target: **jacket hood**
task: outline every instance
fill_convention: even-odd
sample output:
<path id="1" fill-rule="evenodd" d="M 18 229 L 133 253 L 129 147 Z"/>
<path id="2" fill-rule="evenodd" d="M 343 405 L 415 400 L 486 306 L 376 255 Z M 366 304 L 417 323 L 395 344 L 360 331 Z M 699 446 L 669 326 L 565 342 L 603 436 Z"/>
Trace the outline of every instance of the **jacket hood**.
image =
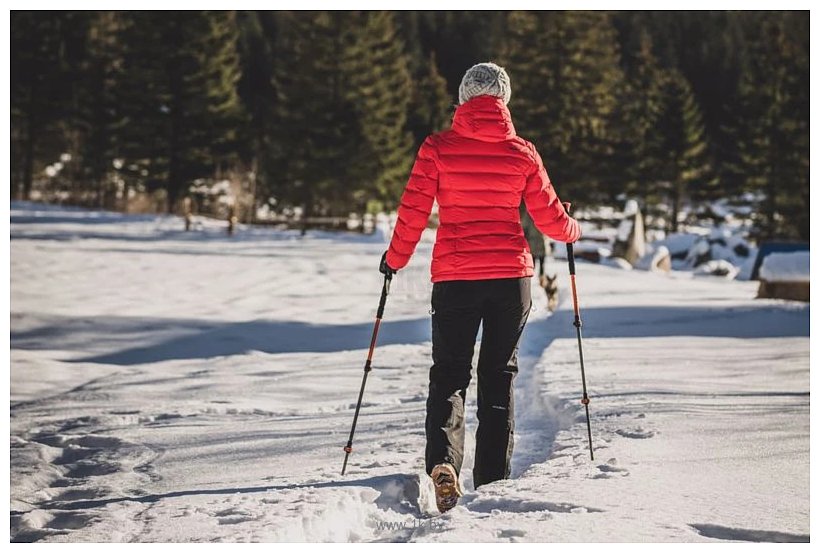
<path id="1" fill-rule="evenodd" d="M 457 133 L 466 137 L 488 142 L 497 142 L 510 139 L 516 136 L 515 130 L 510 113 L 502 98 L 489 95 L 480 95 L 458 106 L 453 117 L 452 128 Z"/>

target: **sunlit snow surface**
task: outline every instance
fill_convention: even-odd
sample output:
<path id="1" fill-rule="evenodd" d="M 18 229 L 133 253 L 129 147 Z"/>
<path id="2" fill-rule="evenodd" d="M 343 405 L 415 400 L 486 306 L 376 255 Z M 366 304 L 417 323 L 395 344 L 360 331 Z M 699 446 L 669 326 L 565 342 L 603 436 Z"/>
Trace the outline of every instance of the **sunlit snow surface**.
<path id="1" fill-rule="evenodd" d="M 230 238 L 220 222 L 202 223 L 186 234 L 179 218 L 122 215 L 11 204 L 11 539 L 22 541 L 807 541 L 809 532 L 809 312 L 807 304 L 753 299 L 757 283 L 662 275 L 580 263 L 577 268 L 596 460 L 590 461 L 580 397 L 580 372 L 564 263 L 549 267 L 560 275 L 561 309 L 550 318 L 542 291 L 534 286 L 536 307 L 523 337 L 516 396 L 517 426 L 512 478 L 473 490 L 470 471 L 475 423 L 475 382 L 469 390 L 468 450 L 462 477 L 467 492 L 456 509 L 436 517 L 430 482 L 423 472 L 424 416 L 430 349 L 428 266 L 431 244 L 427 235 L 411 264 L 395 278 L 367 388 L 346 477 L 340 471 L 381 284 L 376 268 L 385 244 L 381 237 L 242 228 Z"/>

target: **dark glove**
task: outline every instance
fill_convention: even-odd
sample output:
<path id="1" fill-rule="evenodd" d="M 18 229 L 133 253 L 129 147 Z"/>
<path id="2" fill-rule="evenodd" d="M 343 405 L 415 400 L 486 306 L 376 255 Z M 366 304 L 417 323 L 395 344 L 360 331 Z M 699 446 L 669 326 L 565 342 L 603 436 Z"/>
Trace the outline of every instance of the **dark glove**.
<path id="1" fill-rule="evenodd" d="M 379 267 L 379 271 L 390 279 L 397 271 L 388 265 L 386 259 L 387 252 L 384 253 L 381 259 Z"/>

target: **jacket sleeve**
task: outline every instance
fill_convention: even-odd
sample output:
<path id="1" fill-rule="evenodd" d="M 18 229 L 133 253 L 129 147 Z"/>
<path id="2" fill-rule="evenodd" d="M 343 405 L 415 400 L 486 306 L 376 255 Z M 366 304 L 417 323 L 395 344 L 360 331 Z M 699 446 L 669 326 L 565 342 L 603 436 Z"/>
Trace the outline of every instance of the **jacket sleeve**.
<path id="1" fill-rule="evenodd" d="M 531 172 L 527 177 L 524 193 L 525 204 L 537 228 L 546 235 L 555 240 L 570 243 L 577 241 L 582 234 L 578 222 L 567 214 L 549 179 L 541 157 L 533 146 L 534 161 Z"/>
<path id="2" fill-rule="evenodd" d="M 436 196 L 438 184 L 437 151 L 430 136 L 420 147 L 406 187 L 397 210 L 398 218 L 388 250 L 386 259 L 388 266 L 397 271 L 407 265 L 426 226 Z"/>

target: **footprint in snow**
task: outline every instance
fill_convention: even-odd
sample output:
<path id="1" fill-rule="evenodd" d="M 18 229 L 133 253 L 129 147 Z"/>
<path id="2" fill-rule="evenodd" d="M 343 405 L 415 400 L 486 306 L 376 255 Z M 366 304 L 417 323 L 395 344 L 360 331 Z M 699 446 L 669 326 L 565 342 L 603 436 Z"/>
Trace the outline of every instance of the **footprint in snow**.
<path id="1" fill-rule="evenodd" d="M 497 538 L 508 538 L 525 537 L 527 533 L 523 530 L 517 529 L 503 529 L 497 532 Z"/>
<path id="2" fill-rule="evenodd" d="M 628 476 L 629 472 L 627 469 L 617 466 L 617 459 L 613 458 L 606 463 L 598 465 L 597 467 L 600 472 L 592 478 L 611 478 L 617 475 L 624 476 Z"/>
<path id="3" fill-rule="evenodd" d="M 409 397 L 400 398 L 400 403 L 406 403 L 426 401 L 427 398 L 425 394 L 416 394 L 416 395 Z"/>
<path id="4" fill-rule="evenodd" d="M 602 512 L 600 509 L 567 503 L 557 503 L 525 499 L 515 498 L 486 497 L 473 500 L 465 505 L 467 509 L 473 512 L 499 514 L 502 512 L 515 513 L 527 513 L 543 511 L 554 513 L 589 513 Z"/>
<path id="5" fill-rule="evenodd" d="M 95 516 L 87 514 L 70 512 L 60 512 L 53 514 L 43 510 L 36 509 L 21 515 L 11 515 L 12 542 L 35 542 L 51 536 L 68 534 L 72 530 L 84 528 L 98 520 Z"/>
<path id="6" fill-rule="evenodd" d="M 363 401 L 360 408 L 364 408 L 373 407 L 379 405 L 378 403 L 374 402 L 369 402 Z M 354 410 L 357 406 L 357 403 L 351 403 L 347 405 L 346 409 Z"/>
<path id="7" fill-rule="evenodd" d="M 656 431 L 650 430 L 645 429 L 641 427 L 637 427 L 631 430 L 619 429 L 615 431 L 620 436 L 632 439 L 647 439 L 652 437 L 656 435 Z"/>
<path id="8" fill-rule="evenodd" d="M 258 519 L 259 517 L 255 516 L 250 512 L 240 508 L 233 507 L 214 513 L 217 518 L 219 525 L 230 525 L 253 521 Z"/>
<path id="9" fill-rule="evenodd" d="M 55 503 L 74 501 L 97 499 L 104 497 L 110 493 L 110 489 L 106 487 L 101 487 L 99 488 L 72 488 L 58 494 L 53 500 Z"/>

